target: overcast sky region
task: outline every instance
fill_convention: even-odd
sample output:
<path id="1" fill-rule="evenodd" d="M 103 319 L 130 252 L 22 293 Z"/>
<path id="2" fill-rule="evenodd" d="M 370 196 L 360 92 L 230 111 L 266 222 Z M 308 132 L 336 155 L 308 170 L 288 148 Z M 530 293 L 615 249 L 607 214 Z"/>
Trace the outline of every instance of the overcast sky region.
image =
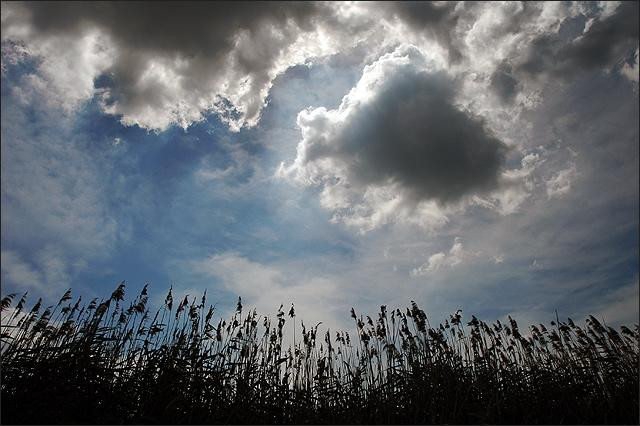
<path id="1" fill-rule="evenodd" d="M 233 308 L 238 297 L 265 316 L 293 303 L 302 320 L 332 328 L 350 326 L 349 309 L 372 314 L 382 305 L 404 308 L 414 299 L 436 324 L 458 309 L 488 321 L 512 316 L 525 323 L 552 321 L 557 315 L 580 320 L 591 313 L 611 324 L 638 324 L 639 201 L 638 2 L 161 2 L 1 2 L 1 269 L 2 295 L 19 291 L 54 302 L 68 288 L 88 298 L 107 295 L 124 279 L 130 296 L 150 282 L 150 294 L 161 302 L 171 285 L 176 293 L 198 296 L 206 289 L 222 314 Z"/>

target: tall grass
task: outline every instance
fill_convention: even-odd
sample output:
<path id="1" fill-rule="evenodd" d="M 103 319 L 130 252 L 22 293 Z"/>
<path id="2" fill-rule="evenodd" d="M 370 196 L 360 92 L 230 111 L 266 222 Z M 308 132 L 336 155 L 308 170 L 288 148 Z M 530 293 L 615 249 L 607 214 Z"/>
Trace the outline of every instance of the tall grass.
<path id="1" fill-rule="evenodd" d="M 240 300 L 231 319 L 214 319 L 214 308 L 201 298 L 174 300 L 171 289 L 161 309 L 149 310 L 147 287 L 128 305 L 124 304 L 125 283 L 120 284 L 108 299 L 83 303 L 67 291 L 56 305 L 44 308 L 40 299 L 31 310 L 25 310 L 25 295 L 12 307 L 15 295 L 2 298 L 1 347 L 1 419 L 3 423 L 169 423 L 173 424 L 232 423 L 255 424 L 280 423 L 405 423 L 522 423 L 533 424 L 638 423 L 639 330 L 622 326 L 618 331 L 589 316 L 583 328 L 571 320 L 530 327 L 528 332 L 521 331 L 515 320 L 488 324 L 473 317 L 464 322 L 459 311 L 434 328 L 423 311 L 414 302 L 405 310 L 381 308 L 375 319 L 352 312 L 356 332 L 331 331 L 318 335 L 318 326 L 300 325 L 294 345 L 284 348 L 285 324 L 296 316 L 293 307 L 286 314 L 281 307 L 274 319 L 260 316 L 254 311 L 244 311 Z"/>

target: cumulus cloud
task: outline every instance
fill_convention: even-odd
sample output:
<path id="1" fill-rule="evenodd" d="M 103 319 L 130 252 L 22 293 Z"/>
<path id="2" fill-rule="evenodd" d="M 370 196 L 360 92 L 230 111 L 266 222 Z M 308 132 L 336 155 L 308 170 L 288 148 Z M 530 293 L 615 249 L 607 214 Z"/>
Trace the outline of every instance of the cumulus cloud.
<path id="1" fill-rule="evenodd" d="M 345 42 L 338 39 L 337 33 L 348 34 L 351 27 L 335 13 L 338 8 L 329 4 L 312 2 L 262 3 L 253 4 L 226 2 L 161 3 L 150 7 L 146 3 L 131 2 L 95 3 L 55 2 L 21 3 L 2 3 L 2 43 L 24 43 L 30 54 L 40 60 L 39 73 L 31 76 L 31 86 L 45 90 L 66 107 L 71 108 L 96 94 L 102 95 L 104 111 L 122 116 L 123 124 L 136 124 L 149 129 L 163 130 L 172 124 L 185 126 L 202 118 L 203 112 L 211 110 L 219 112 L 234 129 L 257 122 L 273 79 L 285 69 L 310 57 L 330 53 Z"/>
<path id="2" fill-rule="evenodd" d="M 469 254 L 464 250 L 461 238 L 456 237 L 451 248 L 448 253 L 442 252 L 435 253 L 428 258 L 427 262 L 416 268 L 411 271 L 411 276 L 422 276 L 446 267 L 453 267 L 461 263 Z"/>
<path id="3" fill-rule="evenodd" d="M 35 58 L 36 72 L 25 75 L 20 86 L 11 89 L 19 99 L 57 101 L 68 112 L 97 94 L 105 112 L 121 116 L 122 123 L 160 130 L 174 124 L 186 127 L 210 111 L 218 112 L 234 131 L 257 123 L 274 78 L 294 64 L 309 63 L 309 58 L 343 51 L 355 45 L 364 46 L 369 62 L 360 80 L 337 109 L 309 108 L 297 116 L 302 135 L 294 163 L 281 167 L 278 174 L 321 187 L 321 204 L 335 213 L 333 219 L 366 231 L 393 222 L 415 223 L 428 229 L 448 223 L 450 214 L 472 203 L 509 215 L 520 210 L 535 186 L 536 167 L 521 145 L 526 126 L 521 117 L 544 102 L 537 85 L 542 75 L 572 75 L 575 67 L 587 70 L 614 64 L 629 46 L 637 46 L 636 5 L 546 2 L 464 3 L 399 2 L 383 3 L 286 3 L 245 5 L 241 3 L 164 3 L 151 8 L 139 3 L 6 3 L 2 3 L 3 70 L 29 56 Z M 226 167 L 199 174 L 202 181 L 216 181 L 234 176 L 234 169 Z M 508 151 L 524 157 L 520 168 L 504 169 Z M 620 72 L 634 79 L 632 62 L 620 66 Z M 566 177 L 558 172 L 560 193 L 568 189 Z M 409 41 L 418 47 L 405 47 Z"/>
<path id="4" fill-rule="evenodd" d="M 343 99 L 341 104 L 336 110 L 328 110 L 323 107 L 301 111 L 297 121 L 302 133 L 295 161 L 289 166 L 281 165 L 278 176 L 289 176 L 308 184 L 323 185 L 322 205 L 334 209 L 376 210 L 372 214 L 384 215 L 387 210 L 437 209 L 441 206 L 452 205 L 469 195 L 487 193 L 498 187 L 507 146 L 488 131 L 481 119 L 456 106 L 456 87 L 449 77 L 414 46 L 402 46 L 366 67 L 359 82 Z"/>
<path id="5" fill-rule="evenodd" d="M 23 39 L 18 42 L 4 37 L 11 33 L 11 26 L 5 26 L 4 16 L 5 8 L 4 2 L 2 7 L 3 17 L 3 68 L 7 68 L 5 63 L 14 65 L 29 58 L 36 58 L 38 72 L 25 74 L 20 85 L 12 88 L 15 96 L 25 104 L 34 103 L 56 107 L 68 114 L 73 113 L 81 103 L 91 98 L 95 94 L 94 79 L 109 66 L 112 60 L 113 51 L 106 43 L 104 37 L 95 32 L 87 32 L 76 37 L 58 38 L 45 38 L 23 44 Z M 9 52 L 10 58 L 5 60 L 4 52 Z"/>
<path id="6" fill-rule="evenodd" d="M 69 2 L 3 2 L 2 7 L 3 68 L 28 56 L 35 58 L 37 71 L 24 78 L 21 90 L 24 100 L 45 98 L 69 111 L 96 95 L 100 97 L 104 112 L 119 115 L 126 126 L 136 124 L 149 129 L 162 130 L 173 124 L 184 127 L 203 118 L 206 112 L 217 112 L 234 129 L 257 124 L 274 79 L 288 68 L 313 58 L 335 53 L 365 41 L 373 58 L 382 51 L 400 43 L 412 43 L 438 57 L 441 63 L 470 79 L 478 79 L 504 101 L 511 102 L 519 91 L 531 92 L 521 81 L 546 73 L 573 75 L 574 70 L 611 66 L 630 47 L 637 47 L 637 5 L 633 2 L 571 5 L 559 2 L 507 2 L 503 3 L 443 2 L 330 3 L 316 2 L 256 3 L 249 7 L 243 2 L 181 3 L 162 2 L 151 8 L 141 2 L 103 2 L 94 4 Z M 582 20 L 585 32 L 573 38 L 559 32 L 562 25 L 578 25 L 576 19 Z"/>

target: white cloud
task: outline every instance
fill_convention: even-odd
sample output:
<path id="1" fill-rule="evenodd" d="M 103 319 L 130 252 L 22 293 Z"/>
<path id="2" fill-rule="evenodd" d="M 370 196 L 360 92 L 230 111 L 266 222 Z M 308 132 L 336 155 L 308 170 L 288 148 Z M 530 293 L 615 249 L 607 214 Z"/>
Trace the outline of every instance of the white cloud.
<path id="1" fill-rule="evenodd" d="M 1 62 L 0 69 L 3 75 L 6 72 L 9 65 L 15 65 L 20 63 L 26 60 L 30 56 L 30 52 L 24 45 L 19 43 L 6 42 L 2 41 Z"/>
<path id="2" fill-rule="evenodd" d="M 7 102 L 2 108 L 2 122 L 1 167 L 2 191 L 1 200 L 2 210 L 1 221 L 3 242 L 10 242 L 12 247 L 20 247 L 8 252 L 8 271 L 6 277 L 11 284 L 19 286 L 32 286 L 42 292 L 58 293 L 68 287 L 73 276 L 87 267 L 89 261 L 108 255 L 118 237 L 123 235 L 123 231 L 109 210 L 104 190 L 105 184 L 100 173 L 109 168 L 79 148 L 76 141 L 83 136 L 72 135 L 67 122 L 54 119 L 46 106 L 29 114 L 17 107 L 16 102 Z M 32 275 L 32 283 L 20 277 L 26 277 L 27 266 L 37 275 L 37 279 Z"/>
<path id="3" fill-rule="evenodd" d="M 411 276 L 422 276 L 446 267 L 453 267 L 462 263 L 464 259 L 468 258 L 471 254 L 464 250 L 461 238 L 456 237 L 451 248 L 448 253 L 441 252 L 431 255 L 427 261 L 427 262 L 411 271 Z"/>
<path id="4" fill-rule="evenodd" d="M 592 314 L 597 318 L 603 319 L 608 326 L 612 326 L 625 325 L 629 326 L 640 323 L 639 315 L 640 285 L 637 276 L 632 282 L 617 289 L 605 295 L 596 310 L 592 312 L 585 312 L 584 315 Z"/>
<path id="5" fill-rule="evenodd" d="M 623 66 L 620 71 L 623 75 L 633 82 L 638 83 L 639 79 L 639 50 L 637 47 L 634 56 L 634 61 L 632 66 L 625 62 Z"/>
<path id="6" fill-rule="evenodd" d="M 543 264 L 539 263 L 537 259 L 534 259 L 530 265 L 529 264 L 529 269 L 534 270 L 538 270 L 543 268 Z"/>
<path id="7" fill-rule="evenodd" d="M 41 270 L 42 270 L 46 281 L 49 286 L 69 286 L 69 267 L 65 258 L 61 250 L 57 250 L 52 247 L 46 247 L 36 254 L 36 258 Z"/>
<path id="8" fill-rule="evenodd" d="M 38 73 L 26 75 L 21 85 L 13 88 L 16 95 L 25 103 L 39 103 L 44 101 L 68 114 L 75 112 L 80 105 L 92 97 L 97 92 L 94 88 L 94 79 L 107 70 L 113 63 L 114 52 L 108 40 L 100 33 L 94 31 L 83 34 L 78 37 L 50 38 L 39 39 L 35 42 L 29 42 L 24 50 L 31 57 L 38 59 Z M 5 39 L 3 33 L 3 45 Z"/>
<path id="9" fill-rule="evenodd" d="M 197 172 L 197 178 L 205 182 L 207 181 L 223 179 L 233 174 L 235 170 L 234 166 L 229 166 L 222 169 L 202 169 Z"/>
<path id="10" fill-rule="evenodd" d="M 67 249 L 73 249 L 75 254 L 98 253 L 105 250 L 112 243 L 116 236 L 116 224 L 113 218 L 108 217 L 104 200 L 98 190 L 100 183 L 92 168 L 90 159 L 69 145 L 55 143 L 51 141 L 31 140 L 27 138 L 15 140 L 8 139 L 2 145 L 2 223 L 3 235 L 15 243 L 26 243 L 54 241 Z"/>
<path id="11" fill-rule="evenodd" d="M 532 152 L 527 154 L 522 158 L 520 168 L 506 170 L 501 174 L 499 187 L 486 196 L 473 196 L 471 203 L 497 211 L 500 215 L 508 215 L 513 214 L 519 211 L 524 203 L 532 194 L 535 189 L 537 181 L 536 171 L 545 160 L 543 154 Z"/>
<path id="12" fill-rule="evenodd" d="M 1 267 L 3 280 L 7 280 L 17 284 L 21 287 L 27 289 L 35 289 L 40 292 L 46 292 L 46 288 L 43 283 L 44 279 L 41 273 L 30 265 L 21 259 L 19 255 L 15 251 L 9 250 L 2 250 L 1 255 Z"/>
<path id="13" fill-rule="evenodd" d="M 556 174 L 546 181 L 546 189 L 548 198 L 561 197 L 569 192 L 571 188 L 572 179 L 574 179 L 577 175 L 577 170 L 575 164 L 571 164 L 569 167 L 558 172 Z"/>
<path id="14" fill-rule="evenodd" d="M 219 280 L 224 288 L 236 295 L 241 296 L 245 306 L 257 309 L 258 313 L 263 315 L 275 313 L 280 305 L 284 304 L 287 310 L 291 303 L 294 303 L 298 319 L 304 320 L 307 326 L 322 321 L 324 325 L 335 329 L 341 321 L 337 318 L 345 317 L 347 312 L 338 312 L 338 306 L 342 307 L 340 300 L 340 289 L 333 280 L 320 276 L 310 276 L 302 271 L 292 271 L 286 268 L 255 262 L 237 253 L 227 252 L 220 254 L 214 255 L 202 260 L 195 261 L 191 264 L 195 271 L 214 277 Z"/>
<path id="15" fill-rule="evenodd" d="M 2 279 L 23 291 L 29 290 L 39 296 L 45 296 L 51 298 L 57 297 L 62 290 L 69 287 L 71 274 L 85 268 L 86 264 L 81 261 L 72 264 L 62 251 L 48 246 L 34 253 L 30 262 L 16 250 L 2 250 L 1 260 L 2 270 Z"/>

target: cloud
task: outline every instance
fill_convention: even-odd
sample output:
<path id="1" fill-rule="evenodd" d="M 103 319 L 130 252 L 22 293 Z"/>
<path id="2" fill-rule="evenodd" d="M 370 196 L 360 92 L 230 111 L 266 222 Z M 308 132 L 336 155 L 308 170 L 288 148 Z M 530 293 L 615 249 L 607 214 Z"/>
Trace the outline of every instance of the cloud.
<path id="1" fill-rule="evenodd" d="M 637 47 L 633 56 L 633 60 L 631 64 L 625 62 L 621 69 L 621 73 L 631 81 L 637 83 L 639 79 L 639 50 Z"/>
<path id="2" fill-rule="evenodd" d="M 3 255 L 3 282 L 10 286 L 33 288 L 38 293 L 51 295 L 63 290 L 80 271 L 86 271 L 89 262 L 109 254 L 117 241 L 125 233 L 110 208 L 109 197 L 115 192 L 112 186 L 109 191 L 105 190 L 111 167 L 104 164 L 104 157 L 98 152 L 85 151 L 87 135 L 67 120 L 63 120 L 44 105 L 31 108 L 21 108 L 13 93 L 3 93 L 1 161 L 0 171 L 2 182 L 1 204 L 2 210 L 1 220 Z M 12 81 L 3 77 L 3 85 Z"/>
<path id="3" fill-rule="evenodd" d="M 20 84 L 11 88 L 14 93 L 23 103 L 43 104 L 58 108 L 68 115 L 75 112 L 78 106 L 95 95 L 94 81 L 111 63 L 114 53 L 104 36 L 94 31 L 67 37 L 40 37 L 35 40 L 13 39 L 9 38 L 14 28 L 4 23 L 12 20 L 11 6 L 6 6 L 2 3 L 3 20 L 2 25 L 3 65 L 5 61 L 5 51 L 12 52 L 18 49 L 20 56 L 13 55 L 7 62 L 14 65 L 33 57 L 38 73 L 25 73 Z M 6 20 L 4 16 L 6 9 L 9 9 Z"/>
<path id="4" fill-rule="evenodd" d="M 461 263 L 469 254 L 464 250 L 461 238 L 456 237 L 451 248 L 448 253 L 442 252 L 437 253 L 430 256 L 427 262 L 416 268 L 411 271 L 411 276 L 422 276 L 446 267 L 453 267 Z"/>
<path id="5" fill-rule="evenodd" d="M 523 156 L 520 167 L 506 170 L 500 175 L 500 186 L 486 196 L 475 195 L 470 202 L 496 211 L 502 215 L 509 215 L 518 212 L 521 208 L 523 204 L 532 194 L 535 190 L 538 178 L 537 172 L 541 164 L 545 162 L 544 151 L 542 153 L 530 152 Z"/>
<path id="6" fill-rule="evenodd" d="M 512 102 L 517 93 L 518 80 L 511 74 L 511 65 L 505 64 L 496 69 L 491 76 L 490 86 L 496 93 L 499 98 L 504 102 Z"/>
<path id="7" fill-rule="evenodd" d="M 530 265 L 529 264 L 529 269 L 532 270 L 538 270 L 543 268 L 543 265 L 536 260 L 538 259 L 534 259 Z"/>
<path id="8" fill-rule="evenodd" d="M 395 1 L 391 2 L 380 2 L 376 6 L 381 8 L 385 15 L 390 15 L 407 25 L 410 30 L 434 40 L 447 51 L 448 61 L 455 62 L 460 60 L 462 55 L 460 51 L 459 41 L 454 33 L 459 16 L 455 9 L 461 9 L 453 2 L 423 2 L 401 1 Z"/>
<path id="9" fill-rule="evenodd" d="M 592 314 L 597 318 L 603 319 L 608 326 L 616 326 L 624 324 L 628 326 L 638 324 L 640 320 L 639 315 L 640 308 L 638 302 L 640 285 L 637 276 L 632 282 L 607 293 L 602 299 L 596 308 L 596 312 L 585 312 L 583 315 Z"/>
<path id="10" fill-rule="evenodd" d="M 8 67 L 12 65 L 16 65 L 22 62 L 26 61 L 29 56 L 29 52 L 24 45 L 19 43 L 3 42 L 1 49 L 1 56 L 2 60 L 0 68 L 3 75 L 7 71 Z"/>
<path id="11" fill-rule="evenodd" d="M 9 250 L 1 250 L 1 268 L 3 281 L 6 280 L 16 283 L 22 288 L 32 289 L 34 288 L 42 292 L 46 290 L 46 288 L 43 283 L 43 277 L 41 273 L 23 260 L 21 258 L 16 252 Z"/>
<path id="12" fill-rule="evenodd" d="M 137 124 L 148 129 L 163 130 L 174 123 L 183 127 L 203 118 L 203 113 L 211 110 L 219 112 L 234 129 L 257 122 L 273 79 L 288 67 L 313 56 L 324 55 L 350 43 L 352 25 L 341 20 L 337 7 L 319 2 L 256 3 L 248 7 L 243 3 L 222 2 L 208 3 L 161 3 L 151 7 L 140 2 L 85 4 L 70 2 L 2 3 L 2 42 L 21 42 L 32 56 L 39 59 L 38 72 L 26 78 L 25 83 L 54 99 L 69 110 L 96 94 L 102 98 L 104 112 L 121 116 L 125 125 Z"/>
<path id="13" fill-rule="evenodd" d="M 52 124 L 39 121 L 37 125 L 29 121 L 29 116 L 7 105 L 3 107 L 2 150 L 2 236 L 16 245 L 36 244 L 41 247 L 52 242 L 74 256 L 103 253 L 112 245 L 117 235 L 117 222 L 109 215 L 105 196 L 101 191 L 103 184 L 91 157 L 68 140 L 74 137 L 66 132 L 53 128 Z"/>
<path id="14" fill-rule="evenodd" d="M 548 180 L 546 182 L 546 191 L 549 198 L 560 197 L 569 192 L 571 188 L 571 182 L 573 178 L 577 175 L 577 172 L 575 164 L 571 164 L 569 167 L 558 172 Z"/>
<path id="15" fill-rule="evenodd" d="M 481 91 L 489 89 L 505 104 L 518 105 L 549 83 L 562 84 L 588 71 L 609 70 L 620 66 L 620 62 L 629 56 L 629 51 L 636 48 L 638 41 L 637 4 L 629 2 L 487 2 L 468 4 L 457 4 L 451 13 L 456 16 L 455 26 L 450 29 L 462 58 L 453 68 L 464 75 L 468 85 L 478 85 L 481 89 L 471 96 L 486 110 L 487 100 L 478 101 L 483 95 Z"/>
<path id="16" fill-rule="evenodd" d="M 290 268 L 253 261 L 235 252 L 224 252 L 190 263 L 195 271 L 217 279 L 225 289 L 242 298 L 244 304 L 256 309 L 259 314 L 265 315 L 275 313 L 280 305 L 294 303 L 298 317 L 308 324 L 322 322 L 333 329 L 344 324 L 340 318 L 346 317 L 346 311 L 341 313 L 338 309 L 344 309 L 343 304 L 340 300 L 339 289 L 335 282 L 330 279 L 319 276 L 308 276 L 308 273 Z"/>
<path id="17" fill-rule="evenodd" d="M 217 112 L 235 130 L 258 123 L 274 79 L 290 67 L 364 43 L 373 59 L 382 51 L 402 43 L 412 43 L 466 79 L 477 79 L 494 91 L 503 101 L 512 102 L 521 90 L 529 96 L 532 89 L 521 82 L 543 74 L 573 75 L 573 70 L 609 66 L 623 55 L 628 47 L 637 47 L 637 7 L 634 2 L 597 6 L 579 3 L 571 6 L 560 2 L 457 3 L 407 2 L 352 3 L 308 2 L 256 3 L 249 8 L 243 3 L 220 2 L 206 3 L 161 3 L 152 8 L 137 2 L 105 2 L 94 5 L 70 2 L 3 2 L 2 9 L 3 73 L 7 65 L 30 57 L 34 58 L 36 71 L 24 77 L 22 87 L 14 89 L 27 101 L 44 99 L 70 112 L 95 95 L 101 98 L 103 111 L 120 116 L 123 123 L 161 131 L 172 125 L 186 127 L 210 112 Z M 587 30 L 574 39 L 558 31 L 563 26 L 575 26 L 588 21 Z"/>
<path id="18" fill-rule="evenodd" d="M 607 9 L 596 12 L 585 24 L 583 33 L 572 39 L 564 37 L 557 33 L 549 33 L 541 34 L 530 43 L 524 55 L 516 60 L 517 71 L 534 76 L 541 74 L 548 74 L 558 77 L 569 78 L 580 72 L 612 66 L 626 55 L 629 50 L 638 47 L 638 2 L 621 2 L 613 11 Z"/>
<path id="19" fill-rule="evenodd" d="M 281 165 L 277 175 L 292 177 L 303 183 L 323 185 L 322 205 L 335 209 L 375 210 L 372 214 L 386 215 L 385 211 L 422 208 L 434 210 L 440 206 L 452 205 L 469 195 L 488 193 L 498 187 L 507 147 L 487 130 L 482 120 L 455 106 L 456 88 L 451 79 L 414 46 L 402 46 L 366 67 L 359 82 L 344 98 L 338 109 L 328 110 L 323 107 L 301 111 L 297 121 L 303 136 L 297 148 L 297 157 L 290 166 Z"/>
<path id="20" fill-rule="evenodd" d="M 496 94 L 503 103 L 513 103 L 519 92 L 524 92 L 523 100 L 536 88 L 523 85 L 520 76 L 515 73 L 511 65 L 512 61 L 520 57 L 528 44 L 540 34 L 555 33 L 560 25 L 571 12 L 562 2 L 467 2 L 456 5 L 454 12 L 457 16 L 455 29 L 450 30 L 455 36 L 462 58 L 455 67 L 464 76 L 468 84 L 479 85 L 481 90 L 471 96 L 476 100 L 486 92 Z M 483 105 L 488 102 L 484 100 L 479 104 Z"/>
<path id="21" fill-rule="evenodd" d="M 50 298 L 57 297 L 62 289 L 70 286 L 70 277 L 72 273 L 87 266 L 81 261 L 72 264 L 62 251 L 51 246 L 47 246 L 31 254 L 32 261 L 28 260 L 17 251 L 13 250 L 2 250 L 1 259 L 2 279 L 21 291 L 29 290 L 40 296 L 46 296 Z"/>

